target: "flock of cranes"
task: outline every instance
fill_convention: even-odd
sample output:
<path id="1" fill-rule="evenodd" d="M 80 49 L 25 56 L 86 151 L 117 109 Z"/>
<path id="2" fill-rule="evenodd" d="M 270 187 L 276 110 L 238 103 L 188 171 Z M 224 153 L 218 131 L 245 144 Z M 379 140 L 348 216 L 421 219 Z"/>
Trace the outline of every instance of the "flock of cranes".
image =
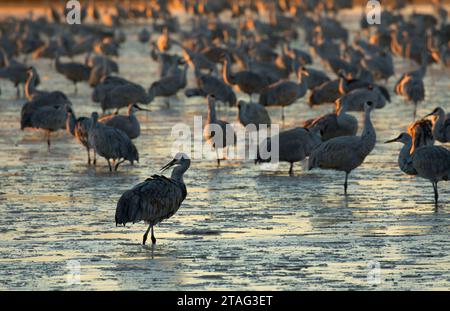
<path id="1" fill-rule="evenodd" d="M 171 98 L 183 91 L 187 98 L 196 96 L 205 97 L 207 117 L 203 136 L 216 151 L 218 167 L 222 159 L 218 151 L 236 143 L 236 135 L 229 122 L 219 117 L 217 104 L 238 108 L 237 116 L 242 126 L 254 125 L 257 132 L 262 125 L 274 124 L 266 107 L 281 107 L 281 121 L 284 126 L 286 108 L 304 99 L 310 107 L 326 104 L 335 104 L 335 111 L 303 122 L 302 126 L 284 130 L 278 134 L 279 160 L 290 163 L 289 174 L 293 174 L 294 163 L 308 159 L 308 169 L 320 168 L 345 172 L 344 191 L 347 195 L 349 174 L 361 165 L 375 147 L 377 135 L 370 115 L 391 101 L 391 92 L 387 87 L 388 80 L 395 75 L 394 57 L 402 58 L 416 69 L 403 73 L 392 91 L 413 104 L 413 124 L 396 138 L 386 142 L 402 142 L 398 163 L 402 172 L 429 180 L 433 185 L 436 207 L 438 203 L 438 183 L 450 179 L 450 152 L 447 147 L 435 145 L 435 141 L 447 144 L 450 140 L 450 115 L 440 106 L 416 122 L 417 105 L 426 100 L 424 79 L 430 65 L 450 67 L 450 25 L 447 21 L 447 12 L 441 1 L 432 1 L 433 13 L 402 14 L 406 1 L 395 0 L 385 5 L 381 25 L 368 25 L 363 14 L 357 36 L 351 39 L 349 31 L 339 22 L 339 10 L 353 7 L 351 0 L 250 1 L 228 0 L 179 1 L 152 0 L 136 6 L 116 1 L 112 9 L 102 12 L 93 1 L 82 1 L 82 25 L 69 25 L 64 23 L 66 11 L 51 4 L 49 17 L 5 18 L 0 23 L 0 79 L 11 80 L 20 98 L 22 85 L 27 102 L 21 107 L 21 129 L 30 128 L 44 130 L 50 151 L 52 131 L 65 130 L 87 149 L 88 165 L 97 164 L 97 156 L 105 158 L 110 171 L 116 171 L 123 162 L 139 162 L 139 151 L 133 140 L 141 135 L 140 123 L 135 114 L 159 97 L 163 97 L 169 107 Z M 124 193 L 117 204 L 116 224 L 144 221 L 150 225 L 143 238 L 144 245 L 151 229 L 152 244 L 156 242 L 153 226 L 176 213 L 187 194 L 183 178 L 191 163 L 187 155 L 179 153 L 163 170 L 174 167 L 170 178 L 155 175 Z M 149 46 L 149 61 L 159 64 L 159 78 L 147 88 L 120 76 L 120 47 L 128 39 L 120 26 L 145 19 L 145 25 L 136 36 L 140 43 Z M 40 77 L 35 67 L 27 64 L 30 54 L 34 60 L 46 58 L 51 60 L 50 67 L 75 85 L 73 96 L 77 96 L 79 83 L 87 83 L 92 89 L 92 101 L 98 104 L 103 116 L 94 111 L 90 116 L 77 117 L 69 96 L 58 90 L 39 90 Z M 348 112 L 363 112 L 365 121 L 358 137 L 358 120 Z M 177 13 L 181 9 L 188 19 L 189 27 L 181 27 Z M 259 149 L 270 150 L 274 136 L 261 142 Z M 189 70 L 193 74 L 196 87 L 187 88 Z M 303 36 L 305 44 L 303 49 L 291 47 Z M 85 55 L 84 63 L 73 60 L 77 55 Z M 248 95 L 249 102 L 237 98 L 242 93 Z M 128 108 L 128 115 L 118 115 L 122 108 Z M 271 160 L 262 158 L 258 151 L 257 163 Z M 320 63 L 326 70 L 311 67 Z M 220 129 L 225 135 L 215 135 Z"/>

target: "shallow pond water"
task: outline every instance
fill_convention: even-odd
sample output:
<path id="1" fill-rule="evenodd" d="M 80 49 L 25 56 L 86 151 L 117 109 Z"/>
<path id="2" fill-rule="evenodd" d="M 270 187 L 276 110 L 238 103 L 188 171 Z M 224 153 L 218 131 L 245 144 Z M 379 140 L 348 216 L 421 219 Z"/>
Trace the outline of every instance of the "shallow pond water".
<path id="1" fill-rule="evenodd" d="M 396 59 L 397 75 L 388 81 L 394 101 L 372 115 L 377 134 L 377 145 L 364 164 L 351 174 L 348 197 L 343 196 L 344 173 L 316 170 L 304 171 L 299 163 L 295 165 L 295 176 L 287 176 L 288 164 L 281 164 L 279 170 L 265 170 L 249 161 L 224 161 L 219 169 L 214 160 L 194 160 L 185 178 L 189 195 L 175 216 L 156 227 L 155 232 L 158 242 L 155 247 L 140 245 L 146 226 L 142 223 L 115 228 L 114 217 L 116 203 L 123 192 L 153 174 L 170 159 L 172 125 L 182 122 L 192 126 L 194 115 L 206 116 L 206 102 L 199 98 L 186 99 L 182 93 L 168 110 L 163 101 L 157 100 L 148 106 L 153 112 L 138 115 L 144 132 L 135 142 L 142 158 L 137 166 L 123 165 L 117 173 L 109 173 L 105 160 L 100 159 L 96 168 L 87 166 L 85 150 L 71 137 L 62 131 L 55 135 L 49 153 L 42 132 L 20 130 L 20 110 L 24 100 L 15 100 L 15 90 L 8 81 L 0 81 L 0 207 L 0 289 L 103 290 L 243 289 L 249 290 L 376 289 L 450 289 L 450 183 L 440 183 L 440 208 L 434 209 L 432 185 L 425 180 L 404 175 L 396 165 L 400 145 L 382 143 L 403 131 L 412 120 L 412 107 L 392 93 L 394 82 L 408 67 L 402 60 Z M 139 26 L 125 26 L 128 39 L 121 49 L 120 65 L 121 75 L 147 87 L 156 79 L 156 65 L 149 56 L 149 48 L 136 41 Z M 79 117 L 100 108 L 90 100 L 91 90 L 87 85 L 79 85 L 79 95 L 73 95 L 73 86 L 50 67 L 48 60 L 30 61 L 37 67 L 42 79 L 40 89 L 65 91 L 69 96 Z M 423 116 L 438 105 L 450 110 L 450 72 L 434 65 L 425 81 L 427 94 L 426 102 L 419 107 L 418 115 Z M 329 105 L 311 110 L 302 99 L 286 109 L 286 128 L 299 126 L 303 120 L 333 110 Z M 79 263 L 80 282 L 70 282 L 73 260 Z M 269 109 L 273 122 L 280 122 L 280 109 Z M 231 122 L 236 121 L 236 108 L 231 108 L 225 117 Z M 189 87 L 195 84 L 189 70 Z M 362 123 L 362 113 L 353 113 L 358 119 Z"/>

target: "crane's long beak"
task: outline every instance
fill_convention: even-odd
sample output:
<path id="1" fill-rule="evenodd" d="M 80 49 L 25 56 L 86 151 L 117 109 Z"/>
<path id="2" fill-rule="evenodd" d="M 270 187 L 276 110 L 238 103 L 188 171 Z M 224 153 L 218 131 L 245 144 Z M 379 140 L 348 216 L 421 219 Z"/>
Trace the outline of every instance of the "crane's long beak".
<path id="1" fill-rule="evenodd" d="M 139 110 L 142 111 L 146 111 L 151 112 L 151 110 L 149 109 L 143 108 L 136 104 L 135 103 L 135 107 Z"/>
<path id="2" fill-rule="evenodd" d="M 399 140 L 400 136 L 398 137 L 397 137 L 393 139 L 385 141 L 384 143 L 388 143 L 397 142 Z"/>
<path id="3" fill-rule="evenodd" d="M 176 159 L 174 159 L 172 160 L 161 168 L 160 171 L 160 172 L 164 172 L 165 171 L 171 167 L 175 165 L 176 161 Z"/>

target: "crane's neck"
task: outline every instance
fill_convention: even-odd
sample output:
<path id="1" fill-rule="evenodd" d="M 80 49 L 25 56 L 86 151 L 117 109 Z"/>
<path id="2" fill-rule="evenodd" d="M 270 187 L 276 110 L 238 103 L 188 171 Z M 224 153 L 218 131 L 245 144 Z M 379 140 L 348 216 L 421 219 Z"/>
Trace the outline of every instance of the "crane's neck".
<path id="1" fill-rule="evenodd" d="M 364 129 L 363 130 L 361 137 L 362 143 L 363 141 L 362 148 L 362 152 L 364 155 L 368 155 L 373 149 L 375 147 L 376 141 L 376 133 L 371 120 L 371 111 L 370 109 L 365 111 Z"/>
<path id="2" fill-rule="evenodd" d="M 189 165 L 183 164 L 182 164 L 174 167 L 171 174 L 171 179 L 183 184 L 184 184 L 184 180 L 183 178 L 184 174 L 187 170 L 189 167 Z"/>
<path id="3" fill-rule="evenodd" d="M 364 128 L 362 133 L 362 137 L 373 136 L 375 136 L 375 130 L 373 126 L 373 124 L 371 120 L 371 110 L 367 110 L 365 111 Z"/>
<path id="4" fill-rule="evenodd" d="M 307 90 L 307 79 L 306 77 L 302 77 L 302 73 L 298 74 L 297 83 L 297 92 L 299 96 L 303 96 L 306 92 Z"/>
<path id="5" fill-rule="evenodd" d="M 210 102 L 209 104 L 208 102 L 208 112 L 207 121 L 208 123 L 215 122 L 217 120 L 216 115 L 215 104 L 214 102 Z"/>
<path id="6" fill-rule="evenodd" d="M 445 112 L 441 109 L 439 109 L 438 114 L 434 122 L 433 127 L 433 135 L 436 137 L 441 137 L 443 134 L 444 136 L 445 127 L 445 123 L 446 117 Z"/>
<path id="7" fill-rule="evenodd" d="M 75 132 L 76 118 L 74 114 L 69 112 L 67 115 L 66 124 L 66 128 L 67 132 L 71 134 L 73 137 L 75 134 Z"/>
<path id="8" fill-rule="evenodd" d="M 29 74 L 28 78 L 25 85 L 25 93 L 27 98 L 30 99 L 31 99 L 34 92 L 35 92 L 36 78 L 36 77 L 33 71 L 32 70 Z"/>
<path id="9" fill-rule="evenodd" d="M 154 99 L 156 95 L 156 89 L 154 85 L 149 89 L 149 90 L 147 94 L 145 94 L 144 102 L 145 104 L 149 104 Z"/>
<path id="10" fill-rule="evenodd" d="M 227 57 L 224 62 L 223 67 L 223 78 L 226 84 L 232 85 L 235 84 L 232 73 L 231 72 L 231 64 L 230 59 L 231 58 Z"/>

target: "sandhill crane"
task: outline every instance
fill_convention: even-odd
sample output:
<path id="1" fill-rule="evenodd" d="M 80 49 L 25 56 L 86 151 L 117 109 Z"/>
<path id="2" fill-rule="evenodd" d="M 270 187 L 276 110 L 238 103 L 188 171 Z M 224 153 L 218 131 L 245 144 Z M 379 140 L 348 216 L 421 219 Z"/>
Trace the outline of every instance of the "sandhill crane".
<path id="1" fill-rule="evenodd" d="M 152 48 L 150 54 L 153 60 L 158 62 L 159 66 L 159 74 L 160 78 L 171 75 L 177 74 L 181 70 L 177 67 L 184 62 L 183 58 L 175 54 L 174 55 L 158 51 L 155 43 L 152 43 Z"/>
<path id="2" fill-rule="evenodd" d="M 88 132 L 88 137 L 89 141 L 95 149 L 95 153 L 103 157 L 107 160 L 110 172 L 112 171 L 112 166 L 116 172 L 120 164 L 127 160 L 133 165 L 134 161 L 139 161 L 138 149 L 135 146 L 124 132 L 120 130 L 103 124 L 98 121 L 98 113 L 93 112 L 91 116 L 92 124 Z M 111 165 L 110 159 L 112 161 L 112 165 Z"/>
<path id="3" fill-rule="evenodd" d="M 79 143 L 85 147 L 87 152 L 88 158 L 88 166 L 91 162 L 90 150 L 93 149 L 94 155 L 93 164 L 96 165 L 96 154 L 95 149 L 89 140 L 89 131 L 92 126 L 92 122 L 91 118 L 87 117 L 82 117 L 76 118 L 76 117 L 73 111 L 68 111 L 67 115 L 66 126 L 67 131 L 73 136 L 74 136 Z"/>
<path id="4" fill-rule="evenodd" d="M 225 82 L 229 85 L 234 86 L 240 91 L 249 95 L 250 101 L 252 103 L 252 94 L 259 93 L 266 87 L 270 84 L 270 82 L 267 77 L 263 76 L 260 74 L 250 71 L 242 71 L 234 73 L 231 72 L 231 60 L 229 55 L 225 53 L 225 57 L 223 65 L 223 78 Z"/>
<path id="5" fill-rule="evenodd" d="M 116 114 L 105 116 L 100 118 L 99 121 L 104 124 L 122 130 L 130 139 L 134 139 L 140 136 L 141 129 L 140 124 L 135 114 L 137 111 L 141 110 L 148 111 L 148 110 L 140 107 L 136 104 L 129 104 L 128 107 L 128 116 L 118 115 L 114 115 Z"/>
<path id="6" fill-rule="evenodd" d="M 324 169 L 332 169 L 345 172 L 344 192 L 347 194 L 347 188 L 348 176 L 352 170 L 360 166 L 373 149 L 376 143 L 376 133 L 371 121 L 370 115 L 375 105 L 371 102 L 367 102 L 365 105 L 365 114 L 364 127 L 361 136 L 342 136 L 331 139 L 318 146 L 312 153 L 309 159 L 309 170 L 317 167 Z"/>
<path id="7" fill-rule="evenodd" d="M 173 160 L 161 168 L 162 172 L 174 166 L 170 179 L 160 175 L 153 175 L 149 178 L 123 193 L 117 204 L 115 217 L 116 227 L 119 223 L 124 225 L 129 222 L 135 223 L 144 220 L 149 226 L 143 237 L 143 245 L 145 245 L 149 231 L 151 230 L 151 238 L 152 244 L 156 243 L 153 227 L 160 222 L 173 216 L 178 210 L 187 195 L 187 191 L 183 176 L 190 166 L 191 161 L 186 154 L 178 153 Z"/>
<path id="8" fill-rule="evenodd" d="M 4 52 L 4 57 L 5 67 L 0 68 L 0 79 L 8 79 L 13 83 L 16 88 L 17 92 L 17 98 L 21 97 L 20 96 L 20 84 L 25 85 L 28 76 L 27 73 L 28 67 L 24 65 L 17 62 L 13 62 L 9 60 L 6 54 Z"/>
<path id="9" fill-rule="evenodd" d="M 412 165 L 417 172 L 417 175 L 430 181 L 433 186 L 435 198 L 435 204 L 437 208 L 439 195 L 438 192 L 438 181 L 446 181 L 450 180 L 450 151 L 442 146 L 423 145 L 421 142 L 427 139 L 423 136 L 431 136 L 430 130 L 422 127 L 414 127 L 411 132 L 413 143 L 410 152 L 412 160 Z"/>
<path id="10" fill-rule="evenodd" d="M 238 119 L 241 124 L 245 127 L 248 125 L 254 125 L 258 132 L 260 125 L 264 125 L 268 127 L 271 125 L 271 120 L 269 115 L 265 107 L 257 103 L 247 103 L 241 100 L 238 103 Z"/>
<path id="11" fill-rule="evenodd" d="M 435 139 L 443 143 L 450 142 L 450 114 L 449 112 L 446 116 L 444 109 L 440 107 L 437 107 L 429 114 L 424 117 L 433 116 L 433 135 Z"/>
<path id="12" fill-rule="evenodd" d="M 403 74 L 400 78 L 395 85 L 394 89 L 395 93 L 402 96 L 407 100 L 414 104 L 414 112 L 413 117 L 416 118 L 417 105 L 425 99 L 425 88 L 423 80 L 425 76 L 427 65 L 425 61 L 419 69 L 414 71 Z"/>
<path id="13" fill-rule="evenodd" d="M 223 103 L 228 103 L 229 106 L 236 106 L 236 96 L 234 92 L 231 87 L 219 78 L 215 77 L 211 75 L 202 74 L 199 69 L 195 66 L 195 74 L 198 86 L 198 88 L 192 89 L 187 89 L 184 94 L 188 97 L 197 96 L 201 96 L 205 97 L 209 94 L 216 96 L 216 101 L 220 101 Z"/>
<path id="14" fill-rule="evenodd" d="M 47 140 L 48 149 L 50 150 L 51 141 L 50 140 L 50 134 L 58 130 L 66 128 L 66 116 L 67 112 L 71 108 L 67 105 L 46 105 L 38 108 L 29 116 L 30 126 L 31 128 L 44 130 L 46 134 Z"/>
<path id="15" fill-rule="evenodd" d="M 55 67 L 58 72 L 63 75 L 69 80 L 73 82 L 75 87 L 75 94 L 77 94 L 77 83 L 80 82 L 89 80 L 91 68 L 83 64 L 77 63 L 75 62 L 61 63 L 59 53 L 57 53 L 55 61 Z"/>
<path id="16" fill-rule="evenodd" d="M 48 95 L 49 93 L 50 92 L 36 90 L 36 87 L 38 84 L 40 80 L 39 76 L 35 68 L 34 67 L 30 67 L 27 71 L 27 80 L 25 84 L 25 96 L 28 100 L 32 100 L 35 97 L 39 96 Z"/>
<path id="17" fill-rule="evenodd" d="M 326 141 L 335 137 L 342 136 L 355 136 L 357 132 L 358 128 L 358 123 L 357 119 L 353 116 L 347 113 L 348 105 L 347 103 L 336 102 L 336 112 L 324 115 L 314 119 L 308 120 L 302 125 L 305 127 L 311 129 L 318 128 L 321 133 L 322 141 Z"/>
<path id="18" fill-rule="evenodd" d="M 303 80 L 302 76 L 308 76 L 308 72 L 305 72 L 300 68 L 297 74 L 297 82 L 282 80 L 268 86 L 262 90 L 259 100 L 259 103 L 264 106 L 281 106 L 281 118 L 284 123 L 284 107 L 292 104 L 305 95 L 308 89 L 307 82 Z"/>
<path id="19" fill-rule="evenodd" d="M 342 83 L 339 78 L 334 80 L 328 81 L 323 83 L 317 87 L 313 89 L 308 98 L 308 105 L 311 107 L 327 103 L 333 103 L 342 95 L 340 91 L 340 87 Z"/>
<path id="20" fill-rule="evenodd" d="M 126 107 L 131 104 L 139 103 L 146 104 L 150 103 L 153 99 L 154 95 L 147 93 L 143 87 L 137 84 L 126 81 L 118 81 L 105 85 L 105 91 L 104 97 L 100 100 L 102 111 L 104 112 L 109 109 L 116 109 L 116 113 L 121 108 Z"/>
<path id="21" fill-rule="evenodd" d="M 290 163 L 289 175 L 293 175 L 293 168 L 294 162 L 302 161 L 311 154 L 311 153 L 316 147 L 320 145 L 321 141 L 320 133 L 318 129 L 309 130 L 309 129 L 298 127 L 293 129 L 287 130 L 280 133 L 276 136 L 265 139 L 259 146 L 257 159 L 254 163 L 263 162 L 268 162 L 273 159 L 262 159 L 261 154 L 261 150 L 266 150 L 267 152 L 271 152 L 271 145 L 272 139 L 278 139 L 279 152 L 278 157 L 279 161 L 288 162 Z"/>
<path id="22" fill-rule="evenodd" d="M 183 71 L 178 74 L 164 77 L 161 79 L 152 83 L 148 91 L 151 98 L 160 97 L 167 97 L 167 104 L 169 107 L 170 103 L 169 98 L 176 95 L 178 91 L 185 88 L 187 84 L 187 77 L 188 64 L 185 62 Z"/>
<path id="23" fill-rule="evenodd" d="M 346 105 L 348 111 L 364 111 L 364 104 L 369 101 L 375 104 L 375 108 L 379 109 L 383 108 L 386 104 L 386 100 L 383 94 L 378 87 L 370 85 L 365 88 L 357 88 L 343 95 L 335 101 L 338 103 Z"/>
<path id="24" fill-rule="evenodd" d="M 397 137 L 393 139 L 386 141 L 385 143 L 399 142 L 403 144 L 403 146 L 401 150 L 400 151 L 398 158 L 398 163 L 399 167 L 405 174 L 410 175 L 417 175 L 417 171 L 415 169 L 412 165 L 412 160 L 410 152 L 412 145 L 412 139 L 411 137 L 408 133 L 404 132 Z"/>
<path id="25" fill-rule="evenodd" d="M 301 72 L 307 72 L 307 77 L 306 75 L 302 76 L 302 79 L 305 79 L 307 83 L 308 89 L 312 90 L 313 89 L 321 85 L 326 82 L 329 82 L 331 79 L 322 71 L 316 69 L 303 67 L 303 71 Z"/>
<path id="26" fill-rule="evenodd" d="M 217 119 L 216 115 L 215 104 L 215 96 L 211 94 L 207 96 L 208 111 L 208 115 L 203 134 L 206 141 L 211 144 L 213 148 L 216 152 L 217 162 L 217 166 L 220 166 L 220 160 L 219 156 L 218 149 L 224 149 L 229 146 L 236 143 L 236 136 L 233 127 L 226 121 Z"/>
<path id="27" fill-rule="evenodd" d="M 48 106 L 62 106 L 66 105 L 71 106 L 71 103 L 65 94 L 59 91 L 54 91 L 54 92 L 33 98 L 33 100 L 26 103 L 22 106 L 21 113 L 21 130 L 28 128 L 33 128 L 34 126 L 32 122 L 32 117 L 37 111 L 43 107 Z"/>

